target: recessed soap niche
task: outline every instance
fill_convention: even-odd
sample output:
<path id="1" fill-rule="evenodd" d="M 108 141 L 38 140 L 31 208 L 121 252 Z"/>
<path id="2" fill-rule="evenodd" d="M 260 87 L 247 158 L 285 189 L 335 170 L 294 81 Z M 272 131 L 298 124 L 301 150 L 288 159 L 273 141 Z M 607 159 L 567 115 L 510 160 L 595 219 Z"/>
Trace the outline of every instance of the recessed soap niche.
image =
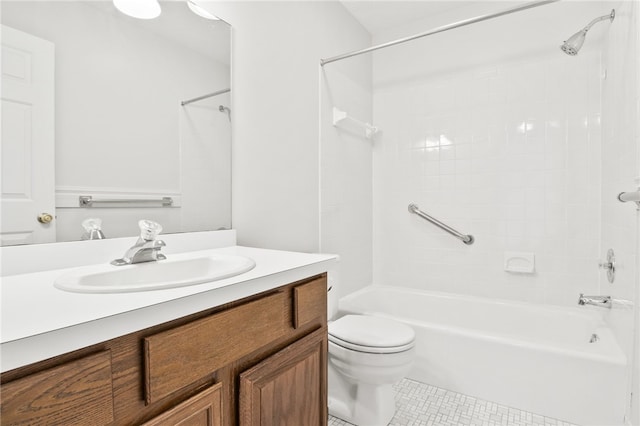
<path id="1" fill-rule="evenodd" d="M 509 273 L 526 274 L 535 274 L 535 254 L 530 252 L 504 252 L 504 270 Z"/>

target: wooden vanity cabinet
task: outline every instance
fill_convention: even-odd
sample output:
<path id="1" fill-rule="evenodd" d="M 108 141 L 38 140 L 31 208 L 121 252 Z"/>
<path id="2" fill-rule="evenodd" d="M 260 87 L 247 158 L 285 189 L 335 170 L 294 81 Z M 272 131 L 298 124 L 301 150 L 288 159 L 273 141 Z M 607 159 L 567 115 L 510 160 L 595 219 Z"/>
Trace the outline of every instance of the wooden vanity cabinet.
<path id="1" fill-rule="evenodd" d="M 240 375 L 240 426 L 291 426 L 326 425 L 326 396 L 322 391 L 324 382 L 326 384 L 327 342 L 323 330 L 318 330 L 275 354 Z"/>
<path id="2" fill-rule="evenodd" d="M 223 426 L 222 407 L 222 385 L 219 383 L 172 408 L 144 424 L 144 426 Z"/>
<path id="3" fill-rule="evenodd" d="M 64 425 L 140 425 L 227 426 L 238 425 L 311 426 L 327 424 L 327 376 L 326 273 L 221 306 L 44 361 L 2 373 L 1 380 L 0 418 L 3 425 L 21 424 Z"/>
<path id="4" fill-rule="evenodd" d="M 112 390 L 112 367 L 110 351 L 102 351 L 97 353 L 25 376 L 2 385 L 0 392 L 2 410 L 0 420 L 3 425 L 16 424 L 90 424 L 94 422 L 109 424 L 114 421 Z"/>

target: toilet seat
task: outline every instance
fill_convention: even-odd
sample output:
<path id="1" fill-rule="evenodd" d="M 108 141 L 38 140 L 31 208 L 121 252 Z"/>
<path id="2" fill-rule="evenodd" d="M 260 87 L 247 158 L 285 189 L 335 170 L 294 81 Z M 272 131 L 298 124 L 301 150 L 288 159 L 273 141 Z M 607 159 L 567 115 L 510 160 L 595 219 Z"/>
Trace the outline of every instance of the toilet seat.
<path id="1" fill-rule="evenodd" d="M 394 347 L 378 347 L 358 345 L 348 342 L 344 341 L 333 336 L 329 335 L 329 342 L 337 345 L 346 349 L 358 352 L 373 354 L 389 354 L 398 353 L 406 351 L 410 349 L 414 346 L 413 342 L 402 346 Z"/>
<path id="2" fill-rule="evenodd" d="M 347 315 L 329 324 L 329 341 L 344 348 L 360 352 L 376 354 L 386 354 L 402 352 L 411 349 L 414 345 L 415 333 L 413 329 L 407 325 L 387 318 L 365 315 Z"/>

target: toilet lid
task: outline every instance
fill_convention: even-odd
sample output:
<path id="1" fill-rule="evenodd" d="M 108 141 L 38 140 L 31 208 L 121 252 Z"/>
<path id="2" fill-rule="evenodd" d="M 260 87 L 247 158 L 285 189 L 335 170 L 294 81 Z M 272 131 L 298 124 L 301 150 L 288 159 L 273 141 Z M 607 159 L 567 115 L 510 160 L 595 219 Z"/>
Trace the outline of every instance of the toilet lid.
<path id="1" fill-rule="evenodd" d="M 364 352 L 379 353 L 398 352 L 412 348 L 415 337 L 415 332 L 410 326 L 390 319 L 380 317 L 363 315 L 347 315 L 329 324 L 329 340 L 343 347 Z"/>

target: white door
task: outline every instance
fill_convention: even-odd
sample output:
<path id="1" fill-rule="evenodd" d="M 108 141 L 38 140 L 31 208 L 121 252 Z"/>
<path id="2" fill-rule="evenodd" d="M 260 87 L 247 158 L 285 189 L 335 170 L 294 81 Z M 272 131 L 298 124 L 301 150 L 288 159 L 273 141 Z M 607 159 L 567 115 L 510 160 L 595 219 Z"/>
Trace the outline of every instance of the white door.
<path id="1" fill-rule="evenodd" d="M 51 242 L 55 241 L 55 222 L 42 223 L 55 216 L 54 135 L 54 45 L 50 42 L 2 25 L 1 30 L 1 120 L 1 141 L 0 245 L 10 245 Z"/>

